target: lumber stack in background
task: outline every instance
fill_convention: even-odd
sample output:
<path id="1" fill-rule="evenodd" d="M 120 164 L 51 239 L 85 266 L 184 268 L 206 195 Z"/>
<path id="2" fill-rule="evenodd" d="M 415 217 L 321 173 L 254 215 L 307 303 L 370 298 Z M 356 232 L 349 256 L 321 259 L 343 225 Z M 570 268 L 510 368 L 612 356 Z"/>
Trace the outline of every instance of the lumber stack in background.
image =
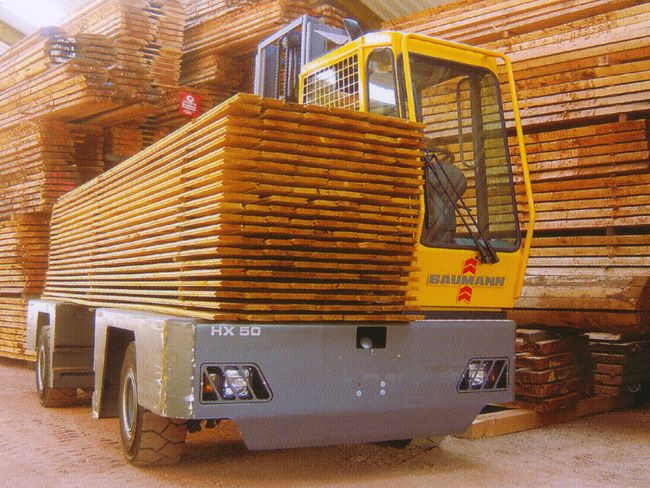
<path id="1" fill-rule="evenodd" d="M 341 27 L 343 20 L 346 16 L 345 12 L 318 0 L 274 0 L 262 2 L 246 0 L 226 2 L 222 1 L 188 0 L 186 4 L 187 19 L 183 49 L 183 58 L 180 84 L 191 89 L 202 90 L 209 95 L 212 103 L 218 104 L 238 92 L 251 93 L 253 89 L 255 59 L 258 43 L 290 22 L 303 15 L 308 15 L 319 18 L 328 25 Z"/>
<path id="2" fill-rule="evenodd" d="M 218 90 L 216 91 L 204 88 L 188 87 L 183 86 L 174 90 L 170 90 L 160 100 L 156 114 L 147 117 L 142 121 L 138 127 L 141 132 L 141 136 L 142 144 L 138 150 L 150 145 L 187 123 L 190 119 L 187 115 L 181 114 L 179 107 L 179 103 L 182 93 L 190 93 L 196 100 L 200 100 L 200 113 L 204 113 L 217 105 L 216 100 L 222 101 L 228 98 L 227 96 L 215 96 L 215 93 L 223 93 Z M 124 155 L 131 156 L 137 152 L 137 150 Z"/>
<path id="3" fill-rule="evenodd" d="M 572 121 L 591 120 L 596 118 L 650 110 L 650 89 L 647 68 L 647 47 L 650 40 L 650 5 L 644 4 L 603 14 L 542 31 L 538 31 L 485 45 L 509 53 L 513 63 L 522 113 L 522 120 L 528 126 Z"/>
<path id="4" fill-rule="evenodd" d="M 186 28 L 189 28 L 206 20 L 211 18 L 223 16 L 239 8 L 243 5 L 254 3 L 249 0 L 185 0 L 184 3 L 186 18 Z"/>
<path id="5" fill-rule="evenodd" d="M 302 106 L 240 94 L 57 201 L 53 215 L 50 259 L 44 297 L 95 306 L 109 306 L 166 312 L 213 320 L 252 321 L 406 321 L 405 309 L 407 282 L 412 263 L 421 185 L 421 125 L 398 119 L 339 110 Z"/>
<path id="6" fill-rule="evenodd" d="M 482 44 L 532 32 L 548 29 L 578 20 L 639 4 L 639 0 L 574 0 L 568 3 L 556 0 L 458 0 L 453 2 L 417 12 L 408 16 L 384 22 L 383 28 L 389 30 L 413 32 L 463 43 L 474 45 Z"/>
<path id="7" fill-rule="evenodd" d="M 185 32 L 183 51 L 186 58 L 194 59 L 193 53 L 206 52 L 252 52 L 256 50 L 258 42 L 272 34 L 292 20 L 306 14 L 317 14 L 315 2 L 308 0 L 271 0 L 246 4 L 238 9 L 230 11 L 222 15 L 208 16 L 198 23 L 190 25 Z"/>
<path id="8" fill-rule="evenodd" d="M 147 1 L 98 0 L 77 14 L 62 26 L 42 29 L 23 39 L 0 56 L 0 242 L 0 355 L 31 360 L 34 355 L 24 351 L 24 336 L 27 299 L 40 295 L 45 279 L 51 209 L 57 198 L 98 175 L 104 170 L 140 150 L 144 144 L 142 124 L 168 103 L 170 93 L 177 94 L 180 74 L 184 20 L 182 6 L 178 0 Z"/>
<path id="9" fill-rule="evenodd" d="M 37 213 L 14 214 L 11 218 L 0 221 L 0 311 L 0 355 L 20 359 L 34 359 L 34 354 L 24 349 L 26 303 L 29 296 L 42 291 L 47 265 L 49 237 L 49 214 Z"/>
<path id="10" fill-rule="evenodd" d="M 92 127 L 82 127 L 51 120 L 45 120 L 15 125 L 0 132 L 0 215 L 0 220 L 15 213 L 49 212 L 56 199 L 68 191 L 100 173 L 103 169 L 100 154 L 88 152 L 88 147 L 96 147 L 97 137 L 101 142 L 101 135 Z"/>
<path id="11" fill-rule="evenodd" d="M 341 25 L 343 14 L 329 5 L 311 0 L 298 2 L 190 1 L 186 24 L 185 5 L 179 0 L 96 0 L 58 27 L 43 29 L 24 39 L 0 56 L 0 176 L 0 226 L 5 226 L 19 215 L 34 213 L 46 218 L 58 197 L 132 156 L 188 122 L 190 118 L 179 113 L 180 94 L 185 91 L 201 97 L 201 114 L 239 91 L 252 91 L 255 48 L 259 40 L 303 13 L 320 16 L 331 24 Z M 4 281 L 0 286 L 0 320 L 11 323 L 18 332 L 11 338 L 3 337 L 6 347 L 0 353 L 30 359 L 34 357 L 21 354 L 25 318 L 24 307 L 28 294 L 39 295 L 41 290 L 36 287 L 15 294 Z M 206 42 L 230 41 L 227 51 L 217 47 L 183 54 L 184 31 L 194 29 L 207 35 Z M 237 28 L 251 27 L 239 44 Z M 181 80 L 181 59 L 185 65 Z"/>
<path id="12" fill-rule="evenodd" d="M 97 0 L 65 22 L 62 27 L 67 33 L 74 36 L 80 33 L 92 33 L 104 36 L 113 46 L 115 50 L 114 64 L 111 68 L 111 82 L 121 89 L 137 92 L 143 89 L 151 96 L 157 96 L 156 90 L 176 87 L 179 81 L 185 13 L 180 0 Z"/>
<path id="13" fill-rule="evenodd" d="M 264 3 L 258 0 L 184 0 L 186 16 L 186 29 L 190 29 L 194 27 L 198 24 L 205 23 L 213 19 L 222 18 L 230 19 L 237 15 L 237 12 L 256 3 Z M 301 0 L 293 3 L 303 3 L 297 7 L 300 8 L 308 3 L 310 9 L 309 14 L 317 17 L 322 16 L 341 25 L 344 17 L 343 13 L 338 9 L 328 4 L 319 1 L 309 0 L 305 2 Z M 290 21 L 297 17 L 290 17 Z"/>
<path id="14" fill-rule="evenodd" d="M 89 116 L 113 108 L 116 104 L 124 101 L 123 94 L 113 90 L 109 83 L 108 71 L 114 54 L 111 44 L 102 36 L 83 34 L 73 38 L 60 29 L 49 28 L 37 31 L 0 55 L 0 128 L 6 128 L 18 123 L 45 117 L 54 117 L 60 120 L 72 120 Z"/>
<path id="15" fill-rule="evenodd" d="M 161 2 L 114 0 L 97 0 L 61 27 L 42 29 L 22 40 L 0 56 L 0 127 L 7 127 L 16 123 L 48 116 L 59 120 L 88 122 L 90 118 L 98 118 L 93 123 L 104 126 L 155 113 L 156 103 L 166 90 L 178 87 L 181 62 L 184 18 L 180 3 L 175 0 L 165 0 Z"/>
<path id="16" fill-rule="evenodd" d="M 549 412 L 573 407 L 580 399 L 593 394 L 593 372 L 587 335 L 567 329 L 553 331 L 540 329 L 518 329 L 516 343 L 516 383 L 515 387 L 516 405 L 541 412 Z"/>
<path id="17" fill-rule="evenodd" d="M 469 2 L 461 0 L 384 24 L 386 28 L 421 33 L 477 45 L 503 52 L 513 61 L 537 214 L 535 237 L 522 297 L 511 317 L 522 325 L 568 326 L 600 331 L 650 333 L 650 167 L 648 126 L 650 108 L 650 5 L 646 2 L 607 0 L 578 0 L 570 3 L 551 0 Z M 515 165 L 515 180 L 522 192 L 517 149 L 513 144 L 511 152 Z M 520 201 L 520 222 L 526 230 L 528 208 Z M 506 109 L 510 102 L 505 93 Z"/>
<path id="18" fill-rule="evenodd" d="M 595 394 L 602 396 L 623 396 L 638 392 L 645 386 L 650 386 L 650 336 L 643 337 L 596 333 L 590 333 L 589 337 L 592 356 L 594 363 Z"/>
<path id="19" fill-rule="evenodd" d="M 137 123 L 130 123 L 126 123 L 106 128 L 104 131 L 105 140 L 103 149 L 103 160 L 106 169 L 109 169 L 132 156 L 134 154 L 142 150 L 145 144 L 144 136 L 142 127 Z"/>

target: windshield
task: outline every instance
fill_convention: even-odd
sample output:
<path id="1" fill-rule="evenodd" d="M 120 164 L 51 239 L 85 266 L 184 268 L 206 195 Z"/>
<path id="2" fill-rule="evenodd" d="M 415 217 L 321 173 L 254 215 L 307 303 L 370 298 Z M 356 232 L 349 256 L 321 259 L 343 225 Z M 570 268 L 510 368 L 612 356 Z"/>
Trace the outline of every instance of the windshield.
<path id="1" fill-rule="evenodd" d="M 500 251 L 515 251 L 519 246 L 520 238 L 507 142 L 500 100 L 499 83 L 493 73 L 483 68 L 445 61 L 410 53 L 410 66 L 417 119 L 425 124 L 426 143 L 432 163 L 425 168 L 425 220 L 421 240 L 422 244 L 432 247 L 460 247 L 475 248 L 479 236 L 490 247 Z"/>

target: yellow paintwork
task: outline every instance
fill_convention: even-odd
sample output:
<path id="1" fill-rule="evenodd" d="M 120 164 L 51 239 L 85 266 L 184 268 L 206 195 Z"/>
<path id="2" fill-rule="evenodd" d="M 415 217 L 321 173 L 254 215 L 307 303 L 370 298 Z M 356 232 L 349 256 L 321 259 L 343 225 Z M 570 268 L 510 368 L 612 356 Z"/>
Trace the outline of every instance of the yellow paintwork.
<path id="1" fill-rule="evenodd" d="M 424 219 L 424 192 L 420 198 L 420 217 L 417 242 L 414 251 L 416 269 L 410 277 L 408 296 L 412 297 L 408 307 L 423 310 L 456 310 L 460 309 L 483 310 L 495 310 L 512 307 L 520 294 L 531 245 L 535 214 L 517 98 L 514 87 L 514 78 L 511 63 L 503 54 L 420 35 L 395 32 L 380 32 L 363 36 L 304 66 L 300 78 L 299 94 L 302 98 L 304 78 L 314 72 L 336 63 L 356 53 L 359 59 L 360 111 L 367 111 L 366 78 L 367 57 L 374 49 L 380 47 L 390 47 L 396 60 L 401 53 L 404 59 L 406 88 L 412 86 L 409 58 L 409 53 L 415 53 L 464 64 L 486 68 L 496 74 L 499 63 L 505 66 L 511 97 L 529 214 L 528 232 L 519 249 L 514 252 L 498 252 L 499 262 L 495 264 L 478 264 L 474 278 L 465 279 L 493 280 L 501 286 L 472 286 L 471 302 L 458 301 L 460 291 L 463 285 L 450 281 L 461 281 L 466 260 L 477 258 L 477 250 L 433 248 L 420 244 L 420 237 Z M 411 120 L 415 119 L 415 102 L 412 90 L 407 89 L 408 114 Z M 449 280 L 450 283 L 428 284 L 431 274 L 433 282 Z"/>

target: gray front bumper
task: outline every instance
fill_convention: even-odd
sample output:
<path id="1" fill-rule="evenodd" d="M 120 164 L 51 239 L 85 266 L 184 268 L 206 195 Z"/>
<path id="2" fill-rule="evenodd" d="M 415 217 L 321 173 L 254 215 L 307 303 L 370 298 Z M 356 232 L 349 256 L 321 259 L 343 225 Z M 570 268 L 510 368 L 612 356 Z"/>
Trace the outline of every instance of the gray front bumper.
<path id="1" fill-rule="evenodd" d="M 463 432 L 484 406 L 490 403 L 513 401 L 514 322 L 503 320 L 470 320 L 464 321 L 428 320 L 407 324 L 386 326 L 386 347 L 381 349 L 365 350 L 357 347 L 357 326 L 352 324 L 260 325 L 258 335 L 250 335 L 250 326 L 195 324 L 195 358 L 191 417 L 195 419 L 229 418 L 235 421 L 247 446 L 256 449 L 365 442 L 424 437 Z M 272 394 L 270 401 L 211 404 L 201 403 L 201 369 L 204 364 L 248 363 L 257 365 L 265 377 Z M 472 358 L 509 358 L 511 376 L 508 389 L 499 391 L 458 392 L 457 386 L 465 367 Z"/>

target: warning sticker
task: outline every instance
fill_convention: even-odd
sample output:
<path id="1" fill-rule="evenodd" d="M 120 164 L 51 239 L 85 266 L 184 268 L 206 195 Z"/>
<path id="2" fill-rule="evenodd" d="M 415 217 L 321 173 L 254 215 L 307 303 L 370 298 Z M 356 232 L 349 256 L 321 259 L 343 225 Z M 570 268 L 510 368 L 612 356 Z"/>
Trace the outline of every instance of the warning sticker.
<path id="1" fill-rule="evenodd" d="M 200 113 L 200 108 L 201 96 L 199 95 L 184 91 L 180 91 L 180 97 L 179 110 L 181 114 L 190 117 L 197 117 Z"/>

